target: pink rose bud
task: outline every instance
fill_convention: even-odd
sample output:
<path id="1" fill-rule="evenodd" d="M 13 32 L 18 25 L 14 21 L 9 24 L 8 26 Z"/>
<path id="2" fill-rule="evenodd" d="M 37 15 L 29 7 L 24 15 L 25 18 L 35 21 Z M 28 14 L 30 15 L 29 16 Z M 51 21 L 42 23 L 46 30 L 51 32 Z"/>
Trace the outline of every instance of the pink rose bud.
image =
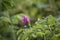
<path id="1" fill-rule="evenodd" d="M 23 16 L 22 18 L 22 22 L 25 24 L 29 22 L 29 18 L 27 16 Z"/>

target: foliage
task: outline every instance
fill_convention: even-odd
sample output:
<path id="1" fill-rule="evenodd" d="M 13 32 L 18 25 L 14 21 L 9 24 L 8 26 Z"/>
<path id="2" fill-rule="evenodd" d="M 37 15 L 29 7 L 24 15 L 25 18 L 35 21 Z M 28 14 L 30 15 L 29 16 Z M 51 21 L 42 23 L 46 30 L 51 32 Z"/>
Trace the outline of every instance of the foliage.
<path id="1" fill-rule="evenodd" d="M 31 28 L 28 28 L 28 29 L 20 29 L 20 30 L 18 30 L 17 35 L 18 35 L 18 40 L 59 40 L 60 39 L 60 29 L 59 28 L 60 28 L 60 26 L 59 25 L 60 25 L 60 22 L 56 20 L 57 19 L 50 15 L 50 16 L 47 17 L 43 19 L 41 19 L 36 22 L 35 25 L 32 26 Z M 59 25 L 56 24 L 59 24 Z M 59 22 L 59 23 L 58 23 Z"/>
<path id="2" fill-rule="evenodd" d="M 58 0 L 0 0 L 0 40 L 59 40 L 60 38 L 59 39 L 60 35 L 60 18 L 57 17 L 60 17 L 60 1 Z M 28 16 L 28 18 L 32 21 L 28 21 L 30 22 L 25 25 L 24 24 L 23 22 L 22 24 L 22 16 Z"/>

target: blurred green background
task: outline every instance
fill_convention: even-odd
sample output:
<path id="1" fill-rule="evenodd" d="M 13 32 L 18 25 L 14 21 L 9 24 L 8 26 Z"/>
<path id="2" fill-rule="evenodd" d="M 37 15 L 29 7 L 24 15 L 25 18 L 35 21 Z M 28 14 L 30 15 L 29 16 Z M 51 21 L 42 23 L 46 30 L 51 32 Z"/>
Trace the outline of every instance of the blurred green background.
<path id="1" fill-rule="evenodd" d="M 0 0 L 0 40 L 60 40 L 60 0 Z M 22 23 L 22 16 L 27 16 L 30 21 L 26 24 L 24 26 L 24 23 Z"/>

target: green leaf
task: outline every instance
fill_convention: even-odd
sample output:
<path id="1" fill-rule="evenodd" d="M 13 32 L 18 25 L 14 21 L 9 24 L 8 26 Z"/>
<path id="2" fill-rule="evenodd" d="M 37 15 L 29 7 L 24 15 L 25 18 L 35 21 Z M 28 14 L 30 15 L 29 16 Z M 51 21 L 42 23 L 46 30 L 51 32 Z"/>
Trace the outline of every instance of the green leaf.
<path id="1" fill-rule="evenodd" d="M 55 25 L 55 23 L 56 19 L 52 16 L 50 16 L 52 15 L 48 16 L 47 21 L 48 25 L 53 26 L 51 25 Z"/>

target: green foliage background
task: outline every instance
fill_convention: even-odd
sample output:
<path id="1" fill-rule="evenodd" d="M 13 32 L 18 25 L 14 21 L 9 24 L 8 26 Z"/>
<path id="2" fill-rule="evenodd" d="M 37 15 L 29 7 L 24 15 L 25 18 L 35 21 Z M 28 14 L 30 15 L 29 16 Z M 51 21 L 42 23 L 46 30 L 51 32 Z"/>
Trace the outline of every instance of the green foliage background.
<path id="1" fill-rule="evenodd" d="M 60 0 L 0 0 L 0 40 L 59 40 L 60 38 Z M 28 27 L 26 24 L 27 28 L 20 28 L 20 27 L 24 27 L 22 23 L 21 23 L 22 19 L 22 16 L 27 16 L 31 19 L 34 19 L 32 20 L 34 21 L 30 22 L 30 26 L 33 26 L 28 28 Z M 22 26 L 18 27 L 16 24 L 18 24 L 19 20 L 21 24 L 20 24 Z M 35 18 L 36 20 L 37 21 L 34 20 Z"/>

